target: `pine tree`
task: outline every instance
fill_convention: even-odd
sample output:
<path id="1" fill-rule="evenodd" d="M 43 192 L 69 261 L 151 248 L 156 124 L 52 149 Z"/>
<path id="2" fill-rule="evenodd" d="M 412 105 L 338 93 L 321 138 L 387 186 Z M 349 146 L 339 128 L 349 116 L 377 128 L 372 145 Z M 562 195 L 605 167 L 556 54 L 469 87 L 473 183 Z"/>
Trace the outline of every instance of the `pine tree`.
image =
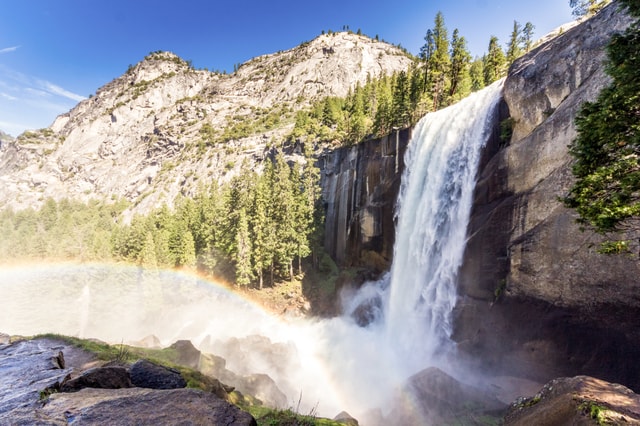
<path id="1" fill-rule="evenodd" d="M 428 29 L 426 34 L 424 38 L 425 44 L 421 47 L 419 55 L 424 64 L 424 71 L 423 90 L 424 92 L 431 91 L 430 82 L 432 81 L 431 76 L 431 59 L 435 51 L 435 47 L 434 34 L 432 29 Z"/>
<path id="2" fill-rule="evenodd" d="M 441 12 L 437 12 L 434 22 L 433 37 L 435 49 L 430 59 L 430 64 L 429 68 L 431 73 L 431 78 L 433 86 L 432 92 L 433 104 L 433 110 L 438 110 L 442 105 L 446 105 L 446 100 L 444 96 L 446 92 L 447 76 L 451 62 L 449 54 L 449 42 L 446 28 L 444 22 L 444 18 Z"/>
<path id="3" fill-rule="evenodd" d="M 281 270 L 287 270 L 289 277 L 293 279 L 293 259 L 296 255 L 295 219 L 294 209 L 295 201 L 290 177 L 291 169 L 286 162 L 282 152 L 278 152 L 275 159 L 274 170 L 273 193 L 273 197 L 271 201 L 274 208 L 273 215 L 275 226 L 276 243 L 274 252 L 277 265 Z"/>
<path id="4" fill-rule="evenodd" d="M 312 144 L 308 143 L 304 145 L 305 165 L 302 174 L 303 195 L 305 196 L 306 212 L 310 212 L 311 216 L 307 219 L 309 224 L 306 228 L 307 239 L 309 244 L 309 250 L 312 257 L 313 264 L 317 265 L 317 258 L 323 246 L 323 238 L 324 210 L 321 203 L 322 197 L 320 182 L 320 170 L 316 164 L 313 154 Z M 301 266 L 299 263 L 299 271 L 301 272 Z M 305 256 L 303 252 L 302 256 Z"/>
<path id="5" fill-rule="evenodd" d="M 485 87 L 484 78 L 484 65 L 485 57 L 480 59 L 476 59 L 471 63 L 470 68 L 471 90 L 475 92 Z"/>
<path id="6" fill-rule="evenodd" d="M 158 266 L 157 261 L 155 244 L 152 232 L 148 231 L 146 236 L 145 241 L 139 256 L 139 261 L 140 265 L 149 268 L 155 268 Z"/>
<path id="7" fill-rule="evenodd" d="M 457 99 L 467 96 L 470 90 L 470 81 L 469 71 L 471 59 L 471 56 L 466 47 L 466 41 L 464 37 L 460 36 L 458 29 L 455 29 L 453 33 L 451 44 L 451 54 L 450 83 L 449 97 L 452 99 L 456 98 Z"/>
<path id="8" fill-rule="evenodd" d="M 237 251 L 235 260 L 236 284 L 240 286 L 245 286 L 251 283 L 252 275 L 251 258 L 252 252 L 251 241 L 247 216 L 246 212 L 244 208 L 240 208 L 238 215 L 238 226 L 236 232 L 236 241 Z"/>
<path id="9" fill-rule="evenodd" d="M 484 84 L 487 86 L 504 76 L 505 72 L 505 63 L 506 61 L 504 53 L 498 42 L 498 38 L 494 36 L 491 36 L 489 44 L 488 52 L 484 58 Z"/>
<path id="10" fill-rule="evenodd" d="M 264 271 L 271 267 L 275 261 L 274 251 L 275 249 L 275 226 L 272 214 L 273 206 L 271 202 L 272 198 L 273 166 L 271 162 L 267 160 L 262 175 L 258 178 L 256 187 L 253 193 L 253 199 L 250 217 L 251 234 L 253 243 L 252 256 L 252 266 L 253 272 L 258 278 L 259 288 L 262 289 L 264 284 Z"/>
<path id="11" fill-rule="evenodd" d="M 395 84 L 393 88 L 392 105 L 392 126 L 404 127 L 410 124 L 411 120 L 411 105 L 409 93 L 409 81 L 406 73 L 404 70 L 394 75 Z"/>
<path id="12" fill-rule="evenodd" d="M 529 52 L 531 50 L 533 42 L 533 37 L 535 26 L 531 22 L 527 22 L 524 27 L 522 31 L 522 36 L 521 43 L 525 52 Z"/>
<path id="13" fill-rule="evenodd" d="M 374 116 L 373 130 L 376 135 L 381 136 L 390 132 L 393 125 L 393 105 L 392 86 L 391 79 L 387 76 L 385 76 L 378 81 L 376 93 L 377 104 Z"/>
<path id="14" fill-rule="evenodd" d="M 522 50 L 520 46 L 521 41 L 522 27 L 518 22 L 514 20 L 513 27 L 507 49 L 506 59 L 506 63 L 507 67 L 511 65 L 522 53 Z"/>
<path id="15" fill-rule="evenodd" d="M 418 68 L 417 63 L 413 62 L 410 66 L 408 73 L 409 79 L 409 97 L 410 109 L 412 112 L 410 122 L 415 122 L 425 114 L 427 110 L 424 100 L 426 97 L 423 91 L 422 83 L 424 78 L 421 72 L 420 68 Z"/>

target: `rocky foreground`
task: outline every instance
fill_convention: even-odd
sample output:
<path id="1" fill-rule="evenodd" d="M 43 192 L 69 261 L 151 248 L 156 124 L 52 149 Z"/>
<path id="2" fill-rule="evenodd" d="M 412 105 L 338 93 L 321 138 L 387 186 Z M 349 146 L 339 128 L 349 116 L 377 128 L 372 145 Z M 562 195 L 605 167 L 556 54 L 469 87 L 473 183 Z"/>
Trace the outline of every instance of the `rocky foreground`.
<path id="1" fill-rule="evenodd" d="M 0 424 L 45 424 L 49 425 L 84 424 L 126 424 L 149 425 L 167 424 L 220 425 L 255 425 L 256 421 L 251 415 L 228 402 L 218 393 L 186 388 L 187 383 L 179 372 L 142 360 L 127 367 L 115 364 L 101 366 L 94 355 L 62 341 L 44 338 L 0 345 Z"/>
<path id="2" fill-rule="evenodd" d="M 98 359 L 95 354 L 56 338 L 40 338 L 9 343 L 9 336 L 0 335 L 0 424 L 58 425 L 75 424 L 126 424 L 149 425 L 174 424 L 211 425 L 257 425 L 256 420 L 231 402 L 233 389 L 209 377 L 202 378 L 206 390 L 189 388 L 182 372 L 145 360 L 139 360 L 131 364 L 116 360 L 107 363 Z M 640 396 L 623 386 L 586 376 L 556 379 L 548 383 L 533 397 L 516 399 L 506 411 L 504 404 L 488 392 L 462 384 L 436 368 L 429 368 L 411 377 L 406 385 L 414 397 L 395 407 L 383 420 L 387 424 L 460 424 L 551 425 L 570 424 L 574 425 L 611 424 L 640 425 Z M 197 350 L 185 340 L 170 346 L 184 364 L 193 364 Z M 342 417 L 332 424 L 359 424 L 356 420 L 341 412 Z"/>

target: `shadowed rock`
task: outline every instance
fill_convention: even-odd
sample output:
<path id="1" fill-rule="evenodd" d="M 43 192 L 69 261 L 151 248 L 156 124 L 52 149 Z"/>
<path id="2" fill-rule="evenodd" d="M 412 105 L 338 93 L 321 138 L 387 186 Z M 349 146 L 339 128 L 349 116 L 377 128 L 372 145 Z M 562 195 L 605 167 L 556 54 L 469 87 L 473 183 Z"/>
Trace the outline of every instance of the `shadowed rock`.
<path id="1" fill-rule="evenodd" d="M 437 425 L 446 424 L 477 424 L 474 419 L 492 417 L 497 421 L 503 414 L 507 406 L 485 391 L 462 383 L 435 367 L 430 367 L 410 377 L 402 392 L 395 401 L 393 410 L 387 418 L 387 424 L 400 424 L 404 425 L 417 424 Z"/>
<path id="2" fill-rule="evenodd" d="M 176 362 L 181 365 L 187 366 L 193 368 L 198 368 L 199 363 L 201 355 L 201 353 L 198 349 L 194 347 L 191 341 L 187 340 L 178 340 L 173 344 L 169 347 L 176 350 L 177 354 Z"/>
<path id="3" fill-rule="evenodd" d="M 138 387 L 156 389 L 174 389 L 186 387 L 186 382 L 178 371 L 162 366 L 158 365 L 146 360 L 138 360 L 130 367 L 130 375 L 132 384 Z"/>
<path id="4" fill-rule="evenodd" d="M 105 367 L 95 368 L 86 371 L 80 376 L 63 383 L 60 387 L 60 392 L 74 392 L 87 387 L 92 388 L 114 389 L 127 388 L 132 386 L 128 371 L 124 367 L 116 366 L 109 366 Z"/>

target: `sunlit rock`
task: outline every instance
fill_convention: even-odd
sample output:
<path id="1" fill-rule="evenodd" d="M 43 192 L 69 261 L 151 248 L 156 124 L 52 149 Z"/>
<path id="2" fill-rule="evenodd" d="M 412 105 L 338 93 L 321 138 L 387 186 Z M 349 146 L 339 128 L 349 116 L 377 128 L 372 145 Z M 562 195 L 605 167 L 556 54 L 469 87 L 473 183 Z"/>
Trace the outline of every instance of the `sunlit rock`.
<path id="1" fill-rule="evenodd" d="M 555 379 L 546 384 L 536 395 L 530 398 L 522 398 L 512 403 L 504 421 L 504 426 L 526 426 L 534 424 L 540 426 L 571 425 L 601 425 L 605 424 L 626 425 L 640 425 L 640 396 L 624 386 L 587 376 L 575 376 L 577 377 Z"/>

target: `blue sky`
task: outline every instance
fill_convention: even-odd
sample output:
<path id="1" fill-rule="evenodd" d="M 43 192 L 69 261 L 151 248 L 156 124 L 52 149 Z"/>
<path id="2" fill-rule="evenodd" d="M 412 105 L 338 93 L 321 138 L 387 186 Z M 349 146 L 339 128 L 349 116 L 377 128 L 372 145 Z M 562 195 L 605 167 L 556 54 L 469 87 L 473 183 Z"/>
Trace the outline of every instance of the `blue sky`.
<path id="1" fill-rule="evenodd" d="M 568 0 L 515 1 L 511 0 L 327 0 L 319 1 L 297 0 L 179 0 L 0 0 L 0 129 L 15 136 L 27 129 L 41 128 L 50 125 L 58 114 L 64 113 L 101 86 L 124 73 L 129 65 L 137 63 L 149 52 L 160 50 L 172 51 L 198 68 L 232 71 L 234 66 L 258 55 L 289 49 L 320 34 L 322 30 L 341 30 L 345 24 L 353 31 L 359 29 L 371 37 L 378 35 L 386 41 L 403 46 L 416 55 L 427 30 L 432 27 L 435 14 L 441 10 L 450 35 L 456 27 L 466 39 L 472 54 L 480 56 L 485 52 L 491 35 L 497 36 L 503 45 L 507 42 L 514 20 L 523 24 L 530 20 L 535 26 L 535 36 L 539 37 L 572 19 Z"/>

